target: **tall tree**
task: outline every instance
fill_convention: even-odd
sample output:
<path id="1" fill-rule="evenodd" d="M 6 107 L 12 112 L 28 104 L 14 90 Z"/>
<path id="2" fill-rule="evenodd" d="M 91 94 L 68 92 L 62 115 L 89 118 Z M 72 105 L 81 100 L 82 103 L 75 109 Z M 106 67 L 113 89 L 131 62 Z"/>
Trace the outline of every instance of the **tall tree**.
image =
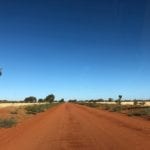
<path id="1" fill-rule="evenodd" d="M 60 103 L 64 102 L 64 99 L 63 98 L 59 100 Z"/>
<path id="2" fill-rule="evenodd" d="M 122 95 L 118 95 L 118 104 L 121 105 L 121 103 Z"/>
<path id="3" fill-rule="evenodd" d="M 38 100 L 39 103 L 41 103 L 45 101 L 41 98 L 39 99 Z"/>
<path id="4" fill-rule="evenodd" d="M 56 97 L 52 94 L 51 94 L 47 96 L 46 95 L 45 102 L 49 102 L 50 103 L 54 102 L 55 98 Z"/>
<path id="5" fill-rule="evenodd" d="M 112 102 L 113 100 L 113 98 L 108 98 L 108 102 Z"/>
<path id="6" fill-rule="evenodd" d="M 24 102 L 26 102 L 29 103 L 27 102 L 34 103 L 37 101 L 36 97 L 32 96 L 28 97 L 27 96 L 24 100 Z"/>
<path id="7" fill-rule="evenodd" d="M 120 101 L 122 99 L 122 95 L 120 95 L 118 97 Z"/>

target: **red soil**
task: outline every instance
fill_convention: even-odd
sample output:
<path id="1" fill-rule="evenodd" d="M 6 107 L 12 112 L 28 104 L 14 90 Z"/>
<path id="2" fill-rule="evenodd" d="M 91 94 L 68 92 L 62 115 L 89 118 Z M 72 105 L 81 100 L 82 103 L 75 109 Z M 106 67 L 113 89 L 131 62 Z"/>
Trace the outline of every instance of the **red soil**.
<path id="1" fill-rule="evenodd" d="M 10 106 L 8 106 L 10 107 L 0 108 L 0 118 L 13 118 L 17 120 L 17 122 L 21 122 L 25 120 L 26 119 L 30 118 L 32 115 L 27 115 L 24 109 L 22 108 L 24 107 L 17 108 L 19 107 Z M 15 114 L 13 114 L 13 112 L 18 112 Z"/>
<path id="2" fill-rule="evenodd" d="M 4 108 L 0 108 L 0 118 L 6 118 L 11 116 L 10 112 L 14 110 L 12 107 L 8 107 Z"/>
<path id="3" fill-rule="evenodd" d="M 134 118 L 129 117 L 121 114 L 107 112 L 102 110 L 98 110 L 86 107 L 73 104 L 66 103 L 52 108 L 45 112 L 37 115 L 29 119 L 22 122 L 15 127 L 8 129 L 0 129 L 0 150 L 149 150 L 150 146 L 150 122 L 145 120 Z"/>

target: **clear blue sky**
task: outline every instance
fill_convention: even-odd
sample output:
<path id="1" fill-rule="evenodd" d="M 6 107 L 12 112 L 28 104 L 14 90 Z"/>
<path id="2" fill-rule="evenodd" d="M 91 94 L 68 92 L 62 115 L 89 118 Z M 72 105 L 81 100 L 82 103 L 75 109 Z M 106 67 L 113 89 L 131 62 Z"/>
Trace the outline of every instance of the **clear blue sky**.
<path id="1" fill-rule="evenodd" d="M 19 100 L 32 95 L 38 98 L 42 98 L 52 93 L 55 94 L 57 99 L 61 98 L 70 99 L 76 98 L 79 99 L 106 98 L 110 97 L 115 98 L 120 94 L 125 98 L 150 98 L 150 2 L 143 0 L 0 0 L 0 65 L 3 69 L 3 76 L 0 77 L 0 99 L 8 99 Z"/>

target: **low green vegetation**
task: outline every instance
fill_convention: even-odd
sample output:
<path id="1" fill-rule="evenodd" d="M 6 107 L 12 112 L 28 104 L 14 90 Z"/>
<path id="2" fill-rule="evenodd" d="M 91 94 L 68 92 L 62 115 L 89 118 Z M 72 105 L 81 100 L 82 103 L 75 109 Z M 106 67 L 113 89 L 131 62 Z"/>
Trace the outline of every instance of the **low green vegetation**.
<path id="1" fill-rule="evenodd" d="M 66 101 L 63 98 L 59 100 L 55 100 L 55 95 L 53 94 L 49 94 L 44 98 L 40 98 L 38 99 L 34 96 L 30 96 L 26 97 L 24 100 L 19 101 L 1 100 L 0 99 L 0 103 L 6 103 L 11 104 L 13 103 L 14 105 L 12 105 L 17 107 L 12 108 L 6 111 L 8 111 L 8 113 L 5 119 L 0 118 L 0 128 L 9 128 L 15 125 L 19 122 L 23 120 L 23 119 L 27 117 L 31 117 L 31 116 L 27 114 L 32 114 L 34 115 L 38 113 L 43 112 L 52 107 L 56 105 L 64 103 Z M 19 107 L 18 108 L 15 104 L 21 103 L 27 103 L 29 104 L 25 105 L 24 104 Z"/>
<path id="2" fill-rule="evenodd" d="M 16 125 L 17 121 L 13 118 L 9 118 L 5 119 L 0 119 L 0 128 L 9 128 L 15 125 Z"/>
<path id="3" fill-rule="evenodd" d="M 88 107 L 98 108 L 111 111 L 115 112 L 116 111 L 121 111 L 122 110 L 122 106 L 121 105 L 111 104 L 106 104 L 94 103 L 96 102 L 92 103 L 91 102 L 89 103 L 85 103 L 81 102 L 83 103 L 79 103 L 77 104 L 83 105 L 90 106 Z"/>
<path id="4" fill-rule="evenodd" d="M 145 116 L 149 118 L 150 116 L 150 106 L 143 106 L 143 102 L 141 105 L 137 105 L 137 102 L 134 102 L 134 105 L 121 105 L 120 103 L 118 104 L 119 103 L 113 104 L 99 103 L 93 102 L 80 102 L 76 104 L 85 105 L 86 105 L 86 106 L 100 109 L 107 110 L 111 112 L 120 112 L 128 115 L 129 116 Z"/>
<path id="5" fill-rule="evenodd" d="M 46 103 L 46 104 L 32 105 L 26 106 L 25 109 L 27 114 L 36 114 L 42 112 L 43 112 L 49 108 L 56 105 L 58 103 Z"/>
<path id="6" fill-rule="evenodd" d="M 149 116 L 150 118 L 150 107 L 147 107 L 147 108 L 133 109 L 127 112 L 128 115 L 131 116 Z"/>

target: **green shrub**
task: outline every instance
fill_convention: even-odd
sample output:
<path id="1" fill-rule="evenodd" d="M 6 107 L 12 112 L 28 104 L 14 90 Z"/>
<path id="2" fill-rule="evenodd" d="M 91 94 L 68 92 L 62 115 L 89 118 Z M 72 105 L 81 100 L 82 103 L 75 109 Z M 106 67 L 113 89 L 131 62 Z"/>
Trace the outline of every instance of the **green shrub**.
<path id="1" fill-rule="evenodd" d="M 115 105 L 111 107 L 110 110 L 110 111 L 114 112 L 123 110 L 122 109 L 122 106 L 120 105 Z"/>
<path id="2" fill-rule="evenodd" d="M 17 122 L 14 118 L 10 118 L 8 119 L 0 119 L 0 128 L 9 128 L 15 125 Z"/>
<path id="3" fill-rule="evenodd" d="M 82 102 L 78 103 L 78 104 L 82 105 L 86 105 L 86 103 Z"/>
<path id="4" fill-rule="evenodd" d="M 100 105 L 96 103 L 87 103 L 87 106 L 92 107 L 98 107 Z"/>
<path id="5" fill-rule="evenodd" d="M 140 109 L 136 109 L 128 111 L 128 113 L 126 113 L 130 116 L 150 116 L 150 108 L 144 108 Z"/>
<path id="6" fill-rule="evenodd" d="M 34 105 L 26 106 L 25 109 L 27 114 L 36 114 L 42 112 L 43 112 L 49 108 L 57 104 L 51 104 L 49 103 L 47 104 Z"/>
<path id="7" fill-rule="evenodd" d="M 133 103 L 134 106 L 138 105 L 138 101 L 136 100 L 134 100 Z"/>
<path id="8" fill-rule="evenodd" d="M 45 111 L 42 105 L 32 105 L 34 106 L 29 106 L 25 107 L 26 113 L 29 114 L 37 114 L 37 113 Z"/>
<path id="9" fill-rule="evenodd" d="M 105 110 L 110 110 L 110 109 L 112 106 L 108 104 L 103 104 L 102 103 L 101 108 Z"/>

